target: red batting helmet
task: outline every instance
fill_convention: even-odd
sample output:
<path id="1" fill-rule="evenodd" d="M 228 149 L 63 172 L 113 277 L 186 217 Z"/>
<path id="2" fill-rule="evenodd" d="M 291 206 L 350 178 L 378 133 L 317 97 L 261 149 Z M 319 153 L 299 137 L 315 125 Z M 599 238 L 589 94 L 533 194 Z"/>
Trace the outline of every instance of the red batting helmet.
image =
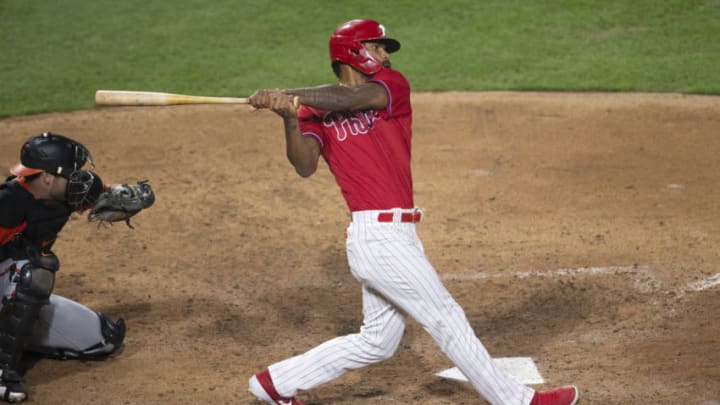
<path id="1" fill-rule="evenodd" d="M 392 53 L 400 49 L 400 44 L 397 40 L 385 37 L 385 27 L 374 20 L 364 19 L 355 19 L 347 22 L 339 26 L 333 33 L 329 41 L 330 55 L 332 64 L 339 63 L 344 63 L 350 65 L 364 74 L 371 75 L 376 73 L 382 69 L 382 61 L 376 59 L 364 48 L 363 42 L 378 42 L 384 44 L 387 52 Z"/>

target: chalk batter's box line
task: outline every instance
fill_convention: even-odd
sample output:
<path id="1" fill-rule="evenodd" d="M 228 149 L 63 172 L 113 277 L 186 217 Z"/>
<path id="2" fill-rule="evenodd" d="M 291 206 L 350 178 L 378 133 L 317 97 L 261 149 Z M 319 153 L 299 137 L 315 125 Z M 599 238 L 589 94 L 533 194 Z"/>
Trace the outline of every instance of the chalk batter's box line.
<path id="1" fill-rule="evenodd" d="M 467 281 L 489 279 L 515 278 L 522 279 L 535 277 L 536 278 L 555 278 L 579 275 L 604 275 L 633 274 L 642 275 L 644 278 L 636 278 L 634 288 L 643 290 L 648 285 L 660 286 L 660 282 L 655 279 L 647 265 L 633 265 L 629 266 L 585 267 L 570 269 L 560 269 L 552 271 L 519 272 L 501 273 L 490 273 L 482 272 L 445 274 L 441 276 L 444 280 L 453 281 Z M 686 286 L 674 289 L 675 293 L 681 296 L 686 292 L 699 292 L 707 290 L 720 285 L 720 273 L 715 273 L 697 281 L 690 282 Z"/>
<path id="2" fill-rule="evenodd" d="M 587 274 L 593 275 L 598 274 L 642 274 L 647 276 L 651 276 L 648 266 L 642 265 L 633 265 L 631 266 L 588 267 L 569 269 L 561 269 L 550 271 L 520 272 L 500 273 L 488 273 L 484 272 L 468 273 L 458 273 L 441 275 L 443 279 L 454 281 L 475 280 L 505 278 L 529 278 L 534 277 L 543 278 L 547 278 L 571 276 Z"/>

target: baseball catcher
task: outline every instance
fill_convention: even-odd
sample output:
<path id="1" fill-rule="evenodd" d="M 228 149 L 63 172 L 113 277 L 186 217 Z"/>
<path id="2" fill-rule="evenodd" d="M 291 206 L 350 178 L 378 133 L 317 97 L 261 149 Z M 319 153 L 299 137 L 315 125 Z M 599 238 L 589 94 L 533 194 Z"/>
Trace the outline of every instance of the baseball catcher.
<path id="1" fill-rule="evenodd" d="M 19 402 L 26 400 L 28 395 L 19 365 L 24 353 L 34 352 L 48 358 L 71 359 L 104 360 L 121 347 L 126 332 L 123 318 L 114 321 L 104 314 L 94 311 L 79 303 L 52 293 L 61 261 L 51 250 L 59 233 L 72 214 L 89 210 L 88 219 L 95 221 L 126 221 L 154 202 L 154 196 L 150 185 L 145 181 L 134 184 L 105 185 L 96 172 L 82 168 L 87 163 L 94 167 L 90 153 L 84 145 L 65 136 L 48 132 L 28 139 L 21 148 L 20 162 L 10 169 L 11 175 L 0 187 L 0 328 L 0 401 Z"/>

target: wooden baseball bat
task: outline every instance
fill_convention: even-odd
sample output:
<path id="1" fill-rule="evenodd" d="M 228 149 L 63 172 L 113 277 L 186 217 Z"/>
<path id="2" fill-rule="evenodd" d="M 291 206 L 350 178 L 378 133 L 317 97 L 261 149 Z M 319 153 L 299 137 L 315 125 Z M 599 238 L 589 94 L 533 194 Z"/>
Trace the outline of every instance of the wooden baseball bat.
<path id="1" fill-rule="evenodd" d="M 109 106 L 163 106 L 185 104 L 248 104 L 248 98 L 216 97 L 189 95 L 158 92 L 134 91 L 108 90 L 97 90 L 95 97 L 96 105 Z"/>

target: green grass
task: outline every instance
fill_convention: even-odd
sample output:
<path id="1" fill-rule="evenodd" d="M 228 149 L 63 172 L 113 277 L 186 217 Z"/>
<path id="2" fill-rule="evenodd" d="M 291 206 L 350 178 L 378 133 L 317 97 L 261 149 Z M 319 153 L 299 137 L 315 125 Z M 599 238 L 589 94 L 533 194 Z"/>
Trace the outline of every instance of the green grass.
<path id="1" fill-rule="evenodd" d="M 132 0 L 0 0 L 0 117 L 44 112 L 92 108 L 96 89 L 143 90 L 225 96 L 247 96 L 256 88 L 305 86 L 333 82 L 327 52 L 328 35 L 340 23 L 352 18 L 374 18 L 387 25 L 388 34 L 401 40 L 404 49 L 393 56 L 393 65 L 407 75 L 415 91 L 547 90 L 560 91 L 628 91 L 720 94 L 720 0 L 504 0 L 392 1 L 362 0 L 353 2 L 297 0 L 252 1 L 242 0 L 176 0 L 172 1 Z"/>

